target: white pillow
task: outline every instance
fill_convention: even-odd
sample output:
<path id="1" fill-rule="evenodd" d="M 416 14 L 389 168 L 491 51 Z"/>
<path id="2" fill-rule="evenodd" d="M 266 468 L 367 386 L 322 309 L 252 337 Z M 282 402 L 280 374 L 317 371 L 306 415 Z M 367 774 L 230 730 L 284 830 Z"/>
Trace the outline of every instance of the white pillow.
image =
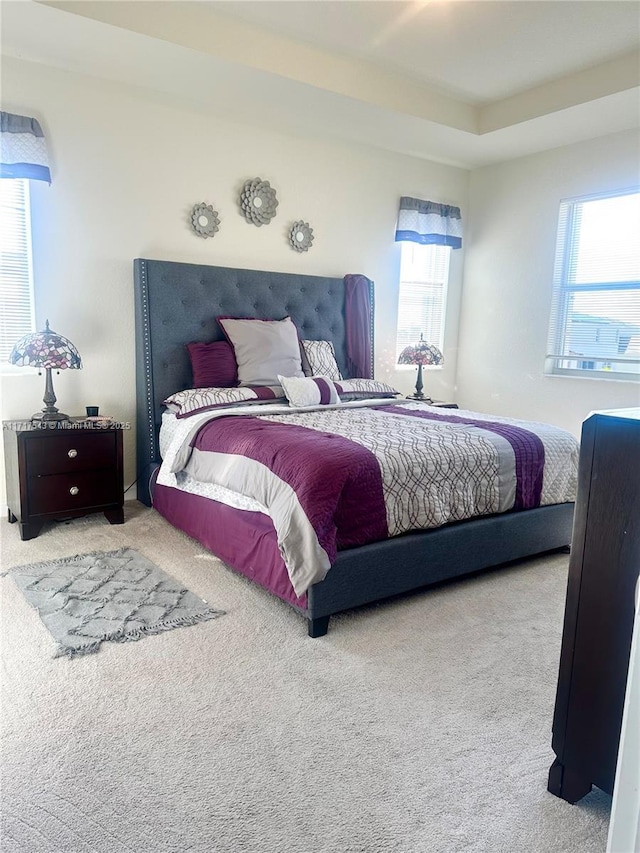
<path id="1" fill-rule="evenodd" d="M 309 407 L 321 405 L 333 405 L 340 402 L 334 383 L 327 376 L 320 376 L 299 378 L 295 377 L 286 377 L 281 375 L 277 377 L 290 404 L 296 407 Z"/>
<path id="2" fill-rule="evenodd" d="M 286 317 L 282 320 L 241 319 L 225 317 L 218 317 L 218 322 L 233 348 L 238 368 L 239 386 L 274 385 L 278 383 L 277 375 L 303 377 L 299 340 L 297 330 L 290 317 Z"/>
<path id="3" fill-rule="evenodd" d="M 342 378 L 336 359 L 334 346 L 331 341 L 323 340 L 318 341 L 314 340 L 303 340 L 302 343 L 309 367 L 309 376 L 325 376 L 334 381 L 340 381 Z"/>

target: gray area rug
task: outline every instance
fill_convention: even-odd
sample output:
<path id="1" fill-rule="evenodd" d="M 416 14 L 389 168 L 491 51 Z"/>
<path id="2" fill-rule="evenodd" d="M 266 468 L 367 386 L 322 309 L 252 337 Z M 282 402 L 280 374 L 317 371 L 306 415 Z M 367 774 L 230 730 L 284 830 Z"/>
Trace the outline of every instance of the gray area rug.
<path id="1" fill-rule="evenodd" d="M 96 652 L 104 641 L 126 642 L 138 640 L 148 635 L 195 624 L 223 615 L 224 611 L 209 608 L 206 601 L 199 598 L 133 548 L 126 547 L 112 552 L 98 551 L 56 560 L 15 567 L 7 572 L 14 580 L 27 600 L 38 612 L 41 619 L 57 643 L 56 657 L 64 655 L 71 657 Z"/>

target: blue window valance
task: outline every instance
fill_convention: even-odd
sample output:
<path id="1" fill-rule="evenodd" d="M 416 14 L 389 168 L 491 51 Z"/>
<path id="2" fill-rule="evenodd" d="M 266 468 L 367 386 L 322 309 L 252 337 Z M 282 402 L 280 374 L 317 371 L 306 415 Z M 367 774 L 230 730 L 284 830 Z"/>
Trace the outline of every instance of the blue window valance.
<path id="1" fill-rule="evenodd" d="M 421 244 L 432 244 L 449 246 L 453 249 L 459 249 L 462 244 L 462 223 L 459 207 L 408 197 L 401 197 L 395 240 L 415 242 Z"/>
<path id="2" fill-rule="evenodd" d="M 0 115 L 0 178 L 22 178 L 45 181 L 51 184 L 51 178 L 45 137 L 38 121 L 33 118 L 8 113 L 3 111 Z"/>

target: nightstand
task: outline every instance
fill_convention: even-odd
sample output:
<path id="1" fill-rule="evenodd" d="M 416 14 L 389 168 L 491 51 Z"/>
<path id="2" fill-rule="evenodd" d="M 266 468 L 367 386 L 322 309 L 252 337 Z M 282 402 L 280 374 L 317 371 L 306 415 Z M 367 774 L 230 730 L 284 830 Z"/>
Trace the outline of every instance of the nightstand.
<path id="1" fill-rule="evenodd" d="M 436 407 L 456 409 L 458 408 L 458 404 L 453 402 L 434 400 L 429 401 L 424 398 L 416 398 L 415 395 L 408 395 L 406 399 L 419 401 L 427 403 L 432 406 Z"/>
<path id="2" fill-rule="evenodd" d="M 3 425 L 7 491 L 8 518 L 10 523 L 19 522 L 21 539 L 25 540 L 36 538 L 44 522 L 48 520 L 77 517 L 94 512 L 103 512 L 110 523 L 121 524 L 124 520 L 122 429 L 116 425 L 102 426 L 80 418 L 65 422 L 32 423 L 28 421 L 5 421 Z"/>

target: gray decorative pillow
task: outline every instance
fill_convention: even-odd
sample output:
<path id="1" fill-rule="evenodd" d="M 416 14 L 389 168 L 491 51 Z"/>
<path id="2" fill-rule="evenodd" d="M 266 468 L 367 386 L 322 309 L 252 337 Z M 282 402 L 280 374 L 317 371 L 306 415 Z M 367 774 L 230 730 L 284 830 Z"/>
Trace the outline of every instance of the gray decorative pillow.
<path id="1" fill-rule="evenodd" d="M 331 341 L 320 341 L 304 340 L 302 343 L 308 363 L 311 376 L 325 376 L 334 381 L 340 381 L 342 378 L 336 359 L 334 346 Z"/>
<path id="2" fill-rule="evenodd" d="M 280 320 L 240 319 L 227 317 L 217 317 L 218 321 L 225 335 L 233 347 L 238 368 L 239 386 L 278 385 L 278 375 L 290 377 L 303 377 L 298 335 L 296 327 L 290 317 Z"/>
<path id="3" fill-rule="evenodd" d="M 283 402 L 287 399 L 281 386 L 265 386 L 234 388 L 219 387 L 187 389 L 176 393 L 163 400 L 163 404 L 171 412 L 175 413 L 178 418 L 183 418 L 206 411 L 214 409 L 263 404 L 264 403 Z"/>
<path id="4" fill-rule="evenodd" d="M 365 399 L 382 398 L 391 398 L 397 396 L 400 392 L 387 384 L 376 380 L 361 378 L 353 378 L 334 383 L 340 398 L 341 402 L 348 402 Z"/>

